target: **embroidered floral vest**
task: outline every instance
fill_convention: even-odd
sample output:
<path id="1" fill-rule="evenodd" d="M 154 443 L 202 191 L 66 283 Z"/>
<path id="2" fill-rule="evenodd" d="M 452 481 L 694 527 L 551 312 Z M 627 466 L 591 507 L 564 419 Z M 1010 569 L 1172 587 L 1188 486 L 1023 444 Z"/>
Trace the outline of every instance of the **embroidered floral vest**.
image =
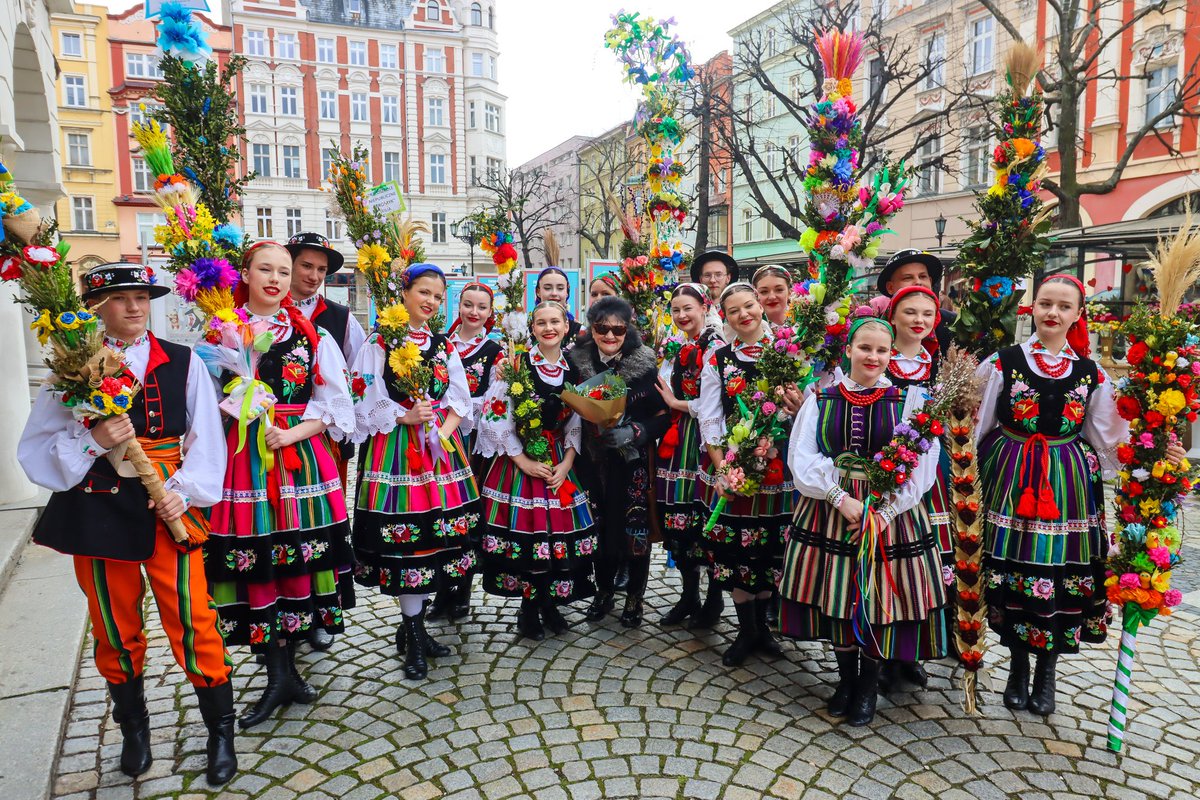
<path id="1" fill-rule="evenodd" d="M 469 389 L 472 397 L 476 398 L 484 396 L 489 389 L 492 370 L 498 356 L 502 349 L 500 343 L 490 339 L 485 341 L 470 354 L 461 357 Z"/>
<path id="2" fill-rule="evenodd" d="M 717 373 L 720 378 L 722 410 L 726 418 L 737 412 L 737 397 L 747 392 L 747 400 L 753 392 L 751 386 L 758 377 L 757 362 L 746 362 L 737 358 L 731 345 L 726 344 L 718 349 L 712 357 L 715 363 Z"/>
<path id="3" fill-rule="evenodd" d="M 711 331 L 705 331 L 696 342 L 685 343 L 675 357 L 671 374 L 671 388 L 676 398 L 690 401 L 699 398 L 700 375 L 704 364 L 704 356 L 711 343 L 713 335 Z"/>
<path id="4" fill-rule="evenodd" d="M 1020 346 L 1011 346 L 998 352 L 998 363 L 1003 375 L 1003 390 L 997 404 L 997 420 L 1007 428 L 1022 435 L 1038 433 L 1051 437 L 1071 436 L 1078 435 L 1085 421 L 1089 399 L 1099 384 L 1099 372 L 1096 363 L 1089 359 L 1076 360 L 1067 374 L 1057 379 L 1039 376 L 1030 367 Z"/>
<path id="5" fill-rule="evenodd" d="M 272 344 L 271 348 L 260 357 L 257 371 L 258 379 L 269 385 L 279 403 L 285 405 L 306 405 L 312 396 L 312 373 L 316 358 L 317 342 L 312 342 L 294 326 L 288 339 Z"/>
<path id="6" fill-rule="evenodd" d="M 422 352 L 422 364 L 430 369 L 430 378 L 426 388 L 428 396 L 435 402 L 442 400 L 449 389 L 449 378 L 448 363 L 453 346 L 447 337 L 441 334 L 430 334 L 430 346 Z M 400 391 L 396 385 L 396 377 L 389 360 L 385 360 L 384 377 L 389 396 L 393 401 L 406 406 L 411 403 L 411 398 L 405 393 Z"/>
<path id="7" fill-rule="evenodd" d="M 870 458 L 891 440 L 894 428 L 901 418 L 905 391 L 895 386 L 888 388 L 878 400 L 866 406 L 856 406 L 846 400 L 837 386 L 820 391 L 818 398 L 817 445 L 822 454 L 832 458 L 845 453 L 851 453 L 863 458 Z M 853 393 L 864 396 L 870 392 Z"/>

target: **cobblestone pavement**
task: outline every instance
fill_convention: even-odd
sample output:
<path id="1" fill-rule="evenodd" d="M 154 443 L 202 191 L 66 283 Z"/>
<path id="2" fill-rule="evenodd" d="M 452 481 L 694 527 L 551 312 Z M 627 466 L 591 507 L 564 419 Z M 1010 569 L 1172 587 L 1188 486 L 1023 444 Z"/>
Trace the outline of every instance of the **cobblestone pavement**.
<path id="1" fill-rule="evenodd" d="M 431 628 L 455 653 L 439 662 L 425 683 L 405 682 L 392 643 L 399 607 L 372 594 L 361 598 L 349 629 L 325 655 L 304 651 L 301 668 L 322 693 L 315 705 L 289 707 L 278 719 L 238 736 L 241 772 L 220 794 L 208 792 L 203 775 L 205 734 L 195 702 L 161 635 L 151 636 L 146 675 L 156 763 L 142 779 L 130 781 L 117 768 L 120 740 L 102 683 L 86 650 L 53 788 L 55 798 L 338 798 L 342 800 L 459 798 L 758 798 L 861 797 L 874 798 L 1196 798 L 1200 793 L 1200 609 L 1188 606 L 1139 635 L 1135 692 L 1125 753 L 1117 757 L 1104 748 L 1117 638 L 1065 660 L 1059 673 L 1059 711 L 1046 720 L 1005 709 L 998 699 L 1006 672 L 998 649 L 991 657 L 995 690 L 979 717 L 965 717 L 946 663 L 931 665 L 931 688 L 882 699 L 874 726 L 859 730 L 839 724 L 823 712 L 836 672 L 831 654 L 819 645 L 785 644 L 786 659 L 726 670 L 719 657 L 733 635 L 729 615 L 718 631 L 697 637 L 685 630 L 660 628 L 655 621 L 673 600 L 677 574 L 657 565 L 651 581 L 647 624 L 628 632 L 613 618 L 598 627 L 576 619 L 569 633 L 537 644 L 518 639 L 513 629 L 517 602 L 476 601 L 469 622 Z M 253 700 L 265 683 L 264 670 L 239 649 L 234 670 L 239 707 Z"/>

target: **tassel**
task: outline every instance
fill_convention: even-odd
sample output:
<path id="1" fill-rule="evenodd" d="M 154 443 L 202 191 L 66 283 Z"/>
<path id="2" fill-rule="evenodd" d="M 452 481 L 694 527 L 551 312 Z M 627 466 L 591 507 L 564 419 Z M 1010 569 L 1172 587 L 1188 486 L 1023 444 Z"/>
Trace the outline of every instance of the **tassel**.
<path id="1" fill-rule="evenodd" d="M 303 465 L 295 446 L 289 446 L 282 449 L 282 465 L 284 469 L 290 472 L 294 472 L 300 470 Z"/>
<path id="2" fill-rule="evenodd" d="M 1054 499 L 1052 491 L 1045 487 L 1038 493 L 1037 506 L 1037 518 L 1046 521 L 1057 521 L 1061 515 Z"/>
<path id="3" fill-rule="evenodd" d="M 576 485 L 568 479 L 560 487 L 557 493 L 558 500 L 561 506 L 568 507 L 571 503 L 577 490 Z"/>
<path id="4" fill-rule="evenodd" d="M 1016 512 L 1017 516 L 1024 519 L 1038 519 L 1039 505 L 1033 488 L 1027 486 L 1022 491 L 1021 497 L 1017 505 Z"/>
<path id="5" fill-rule="evenodd" d="M 673 457 L 679 442 L 678 420 L 675 420 L 667 431 L 662 440 L 657 451 L 658 457 L 662 459 L 669 459 Z"/>

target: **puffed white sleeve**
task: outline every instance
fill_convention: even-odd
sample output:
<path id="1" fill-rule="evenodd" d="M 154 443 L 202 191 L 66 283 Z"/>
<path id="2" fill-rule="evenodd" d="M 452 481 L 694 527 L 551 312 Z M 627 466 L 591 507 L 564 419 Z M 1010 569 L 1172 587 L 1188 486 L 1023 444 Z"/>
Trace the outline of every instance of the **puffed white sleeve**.
<path id="1" fill-rule="evenodd" d="M 224 429 L 217 402 L 211 391 L 211 376 L 201 357 L 191 353 L 186 388 L 187 432 L 181 443 L 182 460 L 180 468 L 163 483 L 166 490 L 178 493 L 189 507 L 210 507 L 222 499 L 227 456 Z"/>
<path id="2" fill-rule="evenodd" d="M 91 432 L 80 422 L 74 419 L 70 409 L 63 405 L 58 394 L 44 384 L 39 391 L 18 444 L 17 453 L 19 463 L 30 481 L 51 491 L 60 492 L 69 490 L 80 483 L 91 468 L 96 458 L 105 455 L 108 451 L 97 444 Z"/>
<path id="3" fill-rule="evenodd" d="M 508 383 L 500 378 L 498 372 L 493 378 L 485 395 L 481 417 L 475 424 L 475 452 L 485 457 L 492 457 L 503 455 L 514 457 L 523 453 L 524 448 L 517 434 L 511 413 L 511 400 L 508 393 Z"/>
<path id="4" fill-rule="evenodd" d="M 346 379 L 346 365 L 342 351 L 332 336 L 322 331 L 318 341 L 317 362 L 321 377 L 321 382 L 314 382 L 310 399 L 302 416 L 302 420 L 319 420 L 325 423 L 330 437 L 337 441 L 343 441 L 353 437 L 356 427 L 355 411 Z"/>
<path id="5" fill-rule="evenodd" d="M 387 390 L 385 370 L 386 362 L 386 348 L 379 334 L 375 333 L 368 337 L 358 354 L 351 373 L 351 384 L 353 388 L 355 423 L 354 441 L 360 443 L 379 433 L 388 433 L 396 427 L 398 418 L 405 414 L 405 409 L 391 398 Z"/>
<path id="6" fill-rule="evenodd" d="M 788 463 L 795 488 L 804 496 L 834 502 L 840 488 L 840 474 L 832 459 L 820 452 L 817 443 L 817 430 L 819 418 L 819 408 L 817 395 L 810 395 L 804 401 L 793 425 L 789 440 Z"/>
<path id="7" fill-rule="evenodd" d="M 720 446 L 727 431 L 721 400 L 722 382 L 711 357 L 706 362 L 701 372 L 700 391 L 698 400 L 696 402 L 702 444 L 714 446 Z"/>
<path id="8" fill-rule="evenodd" d="M 366 339 L 366 332 L 355 315 L 351 313 L 348 319 L 345 341 L 343 351 L 347 365 L 353 364 Z"/>
<path id="9" fill-rule="evenodd" d="M 921 455 L 917 465 L 910 477 L 877 511 L 890 523 L 898 516 L 916 507 L 931 490 L 936 480 L 941 447 L 940 440 L 935 438 L 929 450 Z M 924 407 L 928 394 L 922 389 L 915 390 L 910 389 L 906 394 L 902 418 L 907 421 Z"/>
<path id="10" fill-rule="evenodd" d="M 458 414 L 460 418 L 469 422 L 472 417 L 472 400 L 469 387 L 461 358 L 455 350 L 451 347 L 447 364 L 449 379 L 449 385 L 443 402 L 446 407 Z"/>
<path id="11" fill-rule="evenodd" d="M 994 353 L 990 358 L 979 365 L 976 372 L 977 376 L 987 381 L 982 393 L 982 400 L 979 408 L 975 433 L 975 439 L 977 444 L 982 440 L 984 436 L 997 426 L 997 406 L 1003 387 L 1003 375 L 1000 370 L 998 358 Z"/>
<path id="12" fill-rule="evenodd" d="M 1116 405 L 1115 387 L 1111 378 L 1103 369 L 1098 367 L 1100 383 L 1096 390 L 1091 394 L 1081 435 L 1092 446 L 1100 462 L 1105 480 L 1113 478 L 1120 468 L 1116 453 L 1117 446 L 1129 440 L 1129 423 L 1119 416 Z"/>

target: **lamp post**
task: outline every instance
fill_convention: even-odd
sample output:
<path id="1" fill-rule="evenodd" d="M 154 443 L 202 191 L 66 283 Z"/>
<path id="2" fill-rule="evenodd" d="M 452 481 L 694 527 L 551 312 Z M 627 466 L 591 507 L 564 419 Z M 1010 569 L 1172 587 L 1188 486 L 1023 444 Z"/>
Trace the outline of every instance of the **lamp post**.
<path id="1" fill-rule="evenodd" d="M 451 223 L 450 228 L 451 235 L 468 245 L 470 250 L 470 274 L 474 277 L 474 248 L 476 243 L 475 236 L 475 224 L 468 218 Z"/>
<path id="2" fill-rule="evenodd" d="M 947 221 L 940 212 L 938 216 L 934 221 L 939 250 L 943 244 L 943 239 L 946 227 Z"/>

